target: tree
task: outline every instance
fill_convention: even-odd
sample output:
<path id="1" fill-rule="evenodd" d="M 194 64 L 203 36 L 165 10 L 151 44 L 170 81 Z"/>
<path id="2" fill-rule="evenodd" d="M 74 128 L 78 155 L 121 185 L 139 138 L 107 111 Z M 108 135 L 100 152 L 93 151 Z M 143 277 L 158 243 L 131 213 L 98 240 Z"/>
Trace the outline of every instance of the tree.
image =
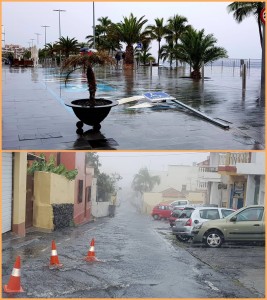
<path id="1" fill-rule="evenodd" d="M 104 201 L 109 201 L 110 197 L 110 195 L 116 193 L 117 189 L 116 185 L 118 181 L 122 179 L 122 178 L 118 173 L 114 173 L 111 175 L 109 175 L 105 173 L 100 173 L 97 178 L 97 191 L 98 199 L 102 199 Z"/>
<path id="2" fill-rule="evenodd" d="M 190 28 L 185 32 L 181 38 L 181 44 L 178 45 L 179 51 L 179 56 L 180 60 L 185 62 L 191 65 L 193 69 L 190 76 L 195 79 L 201 79 L 201 73 L 200 71 L 202 66 L 209 62 L 212 62 L 220 58 L 228 57 L 227 52 L 224 48 L 215 46 L 217 40 L 212 34 L 204 35 L 204 29 L 198 31 L 192 28 Z"/>
<path id="3" fill-rule="evenodd" d="M 230 4 L 227 7 L 228 12 L 233 14 L 234 19 L 239 23 L 240 23 L 246 18 L 252 15 L 254 15 L 257 21 L 260 39 L 261 47 L 263 46 L 263 26 L 260 18 L 260 14 L 262 10 L 264 7 L 264 2 L 234 2 Z"/>
<path id="4" fill-rule="evenodd" d="M 123 21 L 119 23 L 115 24 L 112 25 L 112 34 L 116 36 L 120 41 L 126 43 L 126 49 L 124 63 L 129 66 L 132 67 L 134 63 L 134 51 L 133 44 L 137 43 L 143 39 L 143 36 L 142 29 L 144 25 L 147 21 L 142 15 L 142 17 L 138 19 L 131 13 L 129 17 L 130 18 L 124 17 L 123 16 Z"/>
<path id="5" fill-rule="evenodd" d="M 172 47 L 177 48 L 178 42 L 179 40 L 186 31 L 191 28 L 191 25 L 186 25 L 187 21 L 187 18 L 179 15 L 174 15 L 174 17 L 168 19 L 168 22 L 167 27 L 168 33 L 166 37 L 166 40 L 170 42 L 171 41 L 173 41 L 174 45 L 174 46 Z M 176 65 L 177 68 L 178 66 L 178 60 L 177 55 L 175 55 Z"/>
<path id="6" fill-rule="evenodd" d="M 147 168 L 141 168 L 138 173 L 138 174 L 135 175 L 133 180 L 132 183 L 132 187 L 134 191 L 142 193 L 152 191 L 152 190 L 156 184 L 160 184 L 160 177 L 158 176 L 151 176 Z"/>
<path id="7" fill-rule="evenodd" d="M 146 27 L 146 32 L 147 30 L 153 40 L 157 40 L 158 44 L 158 59 L 157 61 L 159 66 L 160 55 L 161 43 L 162 38 L 164 37 L 167 32 L 167 30 L 166 26 L 163 25 L 164 21 L 164 19 L 162 18 L 156 18 L 155 21 L 155 25 L 150 25 Z"/>
<path id="8" fill-rule="evenodd" d="M 71 39 L 67 36 L 66 38 L 62 37 L 61 36 L 58 43 L 57 43 L 59 48 L 65 56 L 67 59 L 71 53 L 77 53 L 78 51 L 78 42 L 75 38 L 71 38 Z"/>
<path id="9" fill-rule="evenodd" d="M 94 169 L 94 173 L 96 177 L 100 174 L 99 168 L 101 167 L 101 163 L 99 161 L 99 157 L 97 153 L 95 152 L 86 152 L 85 158 L 85 162 L 87 167 L 93 167 Z"/>
<path id="10" fill-rule="evenodd" d="M 175 56 L 175 50 L 174 46 L 173 41 L 172 41 L 167 44 L 162 46 L 160 50 L 160 57 L 163 61 L 164 63 L 167 59 L 169 62 L 170 68 L 172 68 L 172 63 Z"/>
<path id="11" fill-rule="evenodd" d="M 152 55 L 149 51 L 150 51 L 151 47 L 149 47 L 150 43 L 150 40 L 143 40 L 142 45 L 142 49 L 140 50 L 136 48 L 135 49 L 135 56 L 136 60 L 140 61 L 141 63 L 145 65 L 145 64 L 150 62 L 151 59 L 151 61 L 155 61 L 155 60 Z"/>

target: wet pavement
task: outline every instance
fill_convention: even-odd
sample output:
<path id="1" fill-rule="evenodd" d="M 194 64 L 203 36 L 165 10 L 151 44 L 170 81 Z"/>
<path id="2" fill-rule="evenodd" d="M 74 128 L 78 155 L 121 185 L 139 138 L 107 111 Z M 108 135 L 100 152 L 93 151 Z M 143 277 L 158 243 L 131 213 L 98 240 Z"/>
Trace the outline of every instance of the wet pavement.
<path id="1" fill-rule="evenodd" d="M 264 247 L 246 247 L 211 249 L 198 247 L 193 249 L 175 242 L 172 238 L 171 231 L 167 222 L 155 221 L 149 216 L 140 215 L 129 203 L 124 202 L 116 209 L 115 218 L 102 218 L 90 223 L 74 228 L 69 228 L 51 233 L 31 232 L 24 238 L 16 238 L 10 234 L 4 234 L 2 242 L 2 281 L 4 285 L 9 279 L 16 256 L 20 255 L 22 260 L 21 275 L 21 283 L 24 293 L 8 295 L 4 292 L 2 297 L 28 298 L 134 298 L 254 298 L 264 297 Z M 63 267 L 58 270 L 50 270 L 48 266 L 50 257 L 52 238 L 56 241 L 58 257 Z M 95 238 L 95 256 L 102 261 L 91 263 L 85 262 L 83 258 L 87 255 L 91 238 Z"/>
<path id="2" fill-rule="evenodd" d="M 225 130 L 198 117 L 180 107 L 175 105 L 168 109 L 155 109 L 151 108 L 137 109 L 128 109 L 138 102 L 114 106 L 105 120 L 101 123 L 102 127 L 100 133 L 93 133 L 90 126 L 84 125 L 85 134 L 81 135 L 76 135 L 76 124 L 78 120 L 71 108 L 64 105 L 75 99 L 86 98 L 88 93 L 85 78 L 80 74 L 72 74 L 66 86 L 63 79 L 53 69 L 37 68 L 21 69 L 4 67 L 2 72 L 3 106 L 2 148 L 6 150 L 25 149 L 51 149 L 55 150 L 76 149 L 114 149 L 125 150 L 129 149 L 156 150 L 192 150 L 235 149 L 242 150 L 265 149 L 264 133 L 265 129 L 265 108 L 261 106 L 258 100 L 260 84 L 260 68 L 251 68 L 248 72 L 246 92 L 242 94 L 242 81 L 239 68 L 221 67 L 205 67 L 204 88 L 201 81 L 197 82 L 185 77 L 189 75 L 189 69 L 173 69 L 152 67 L 152 72 L 149 67 L 141 67 L 133 71 L 116 70 L 112 68 L 95 68 L 98 86 L 97 97 L 104 97 L 114 100 L 134 96 L 139 96 L 147 92 L 164 91 L 184 103 L 230 126 L 230 130 Z"/>

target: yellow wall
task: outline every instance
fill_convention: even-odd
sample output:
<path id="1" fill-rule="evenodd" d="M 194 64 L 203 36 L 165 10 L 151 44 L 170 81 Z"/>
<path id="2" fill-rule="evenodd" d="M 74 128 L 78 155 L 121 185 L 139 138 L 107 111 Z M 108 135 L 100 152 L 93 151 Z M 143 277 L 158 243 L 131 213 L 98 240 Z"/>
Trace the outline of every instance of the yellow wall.
<path id="1" fill-rule="evenodd" d="M 190 204 L 204 204 L 206 199 L 206 193 L 204 192 L 189 192 L 187 196 L 188 201 L 189 199 Z"/>
<path id="2" fill-rule="evenodd" d="M 52 173 L 44 172 L 35 172 L 34 177 L 34 194 L 33 217 L 33 226 L 43 229 L 52 230 L 54 229 L 53 220 L 53 215 L 52 204 L 74 204 L 74 193 L 75 181 L 70 181 L 63 176 Z"/>
<path id="3" fill-rule="evenodd" d="M 26 207 L 26 182 L 27 172 L 26 174 L 27 166 L 27 153 L 25 152 L 19 152 L 14 154 L 14 176 L 13 189 L 14 193 L 13 214 L 13 224 L 17 224 L 16 225 L 20 224 L 25 223 Z"/>
<path id="4" fill-rule="evenodd" d="M 153 207 L 162 202 L 162 194 L 160 193 L 144 193 L 143 198 L 143 203 L 142 212 L 149 215 L 150 214 L 151 214 Z"/>

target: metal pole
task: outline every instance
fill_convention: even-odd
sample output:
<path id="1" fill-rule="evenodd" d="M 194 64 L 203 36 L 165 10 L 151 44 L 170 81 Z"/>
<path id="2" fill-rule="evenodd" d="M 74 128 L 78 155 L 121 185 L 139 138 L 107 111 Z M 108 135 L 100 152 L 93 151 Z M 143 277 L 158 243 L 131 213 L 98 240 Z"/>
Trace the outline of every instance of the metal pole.
<path id="1" fill-rule="evenodd" d="M 94 1 L 93 3 L 93 48 L 96 49 L 95 38 L 95 10 Z"/>
<path id="2" fill-rule="evenodd" d="M 41 28 L 42 26 L 45 30 L 45 37 L 44 52 L 45 58 L 44 61 L 45 59 L 44 64 L 46 67 L 46 48 L 45 50 L 46 46 L 46 28 L 51 27 L 47 25 L 42 25 Z"/>
<path id="3" fill-rule="evenodd" d="M 246 90 L 246 64 L 243 65 L 242 80 L 242 89 L 243 91 Z"/>
<path id="4" fill-rule="evenodd" d="M 43 46 L 46 46 L 46 28 L 51 27 L 47 25 L 42 25 L 44 26 L 40 26 L 43 27 L 45 30 L 45 45 Z"/>
<path id="5" fill-rule="evenodd" d="M 65 12 L 67 10 L 63 10 L 59 9 L 58 10 L 54 10 L 52 11 L 57 11 L 59 14 L 59 41 L 61 37 L 61 27 L 60 14 L 61 12 Z M 60 68 L 61 66 L 61 49 L 60 51 Z"/>
<path id="6" fill-rule="evenodd" d="M 39 33 L 35 33 L 37 37 L 36 41 L 37 39 L 37 46 L 38 48 L 39 40 L 39 35 L 42 35 Z"/>

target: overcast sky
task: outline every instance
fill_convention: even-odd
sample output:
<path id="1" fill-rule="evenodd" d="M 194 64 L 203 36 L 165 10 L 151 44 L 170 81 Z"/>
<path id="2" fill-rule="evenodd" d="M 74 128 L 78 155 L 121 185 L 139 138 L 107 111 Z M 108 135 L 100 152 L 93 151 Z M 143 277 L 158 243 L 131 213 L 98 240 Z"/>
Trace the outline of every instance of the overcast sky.
<path id="1" fill-rule="evenodd" d="M 188 2 L 95 2 L 95 20 L 97 26 L 99 17 L 108 17 L 114 22 L 119 22 L 123 20 L 123 16 L 128 17 L 130 13 L 139 18 L 144 15 L 148 20 L 147 25 L 154 25 L 154 19 L 163 17 L 165 22 L 176 14 L 182 15 L 188 19 L 188 23 L 198 30 L 205 29 L 205 34 L 214 34 L 218 41 L 217 45 L 226 48 L 230 58 L 261 58 L 261 50 L 257 25 L 255 18 L 251 16 L 239 24 L 233 19 L 232 14 L 228 14 L 226 7 L 230 2 Z M 86 42 L 85 36 L 93 34 L 93 2 L 3 2 L 2 9 L 3 26 L 5 34 L 5 40 L 6 44 L 18 44 L 29 48 L 30 39 L 35 39 L 34 43 L 38 42 L 36 33 L 42 34 L 39 38 L 39 46 L 43 48 L 45 39 L 45 29 L 40 26 L 45 25 L 51 26 L 47 30 L 47 42 L 55 42 L 59 36 L 59 13 L 52 10 L 56 9 L 67 10 L 61 13 L 61 35 L 65 37 L 75 38 L 80 42 Z M 157 52 L 157 44 L 154 42 L 152 53 L 155 57 Z"/>
<path id="2" fill-rule="evenodd" d="M 166 152 L 98 152 L 99 159 L 101 164 L 100 171 L 106 173 L 110 174 L 115 172 L 120 174 L 123 178 L 123 182 L 128 184 L 132 179 L 134 175 L 138 173 L 141 168 L 146 167 L 151 171 L 167 171 L 168 165 L 187 165 L 191 166 L 194 162 L 198 163 L 207 159 L 209 152 L 171 152 Z"/>

